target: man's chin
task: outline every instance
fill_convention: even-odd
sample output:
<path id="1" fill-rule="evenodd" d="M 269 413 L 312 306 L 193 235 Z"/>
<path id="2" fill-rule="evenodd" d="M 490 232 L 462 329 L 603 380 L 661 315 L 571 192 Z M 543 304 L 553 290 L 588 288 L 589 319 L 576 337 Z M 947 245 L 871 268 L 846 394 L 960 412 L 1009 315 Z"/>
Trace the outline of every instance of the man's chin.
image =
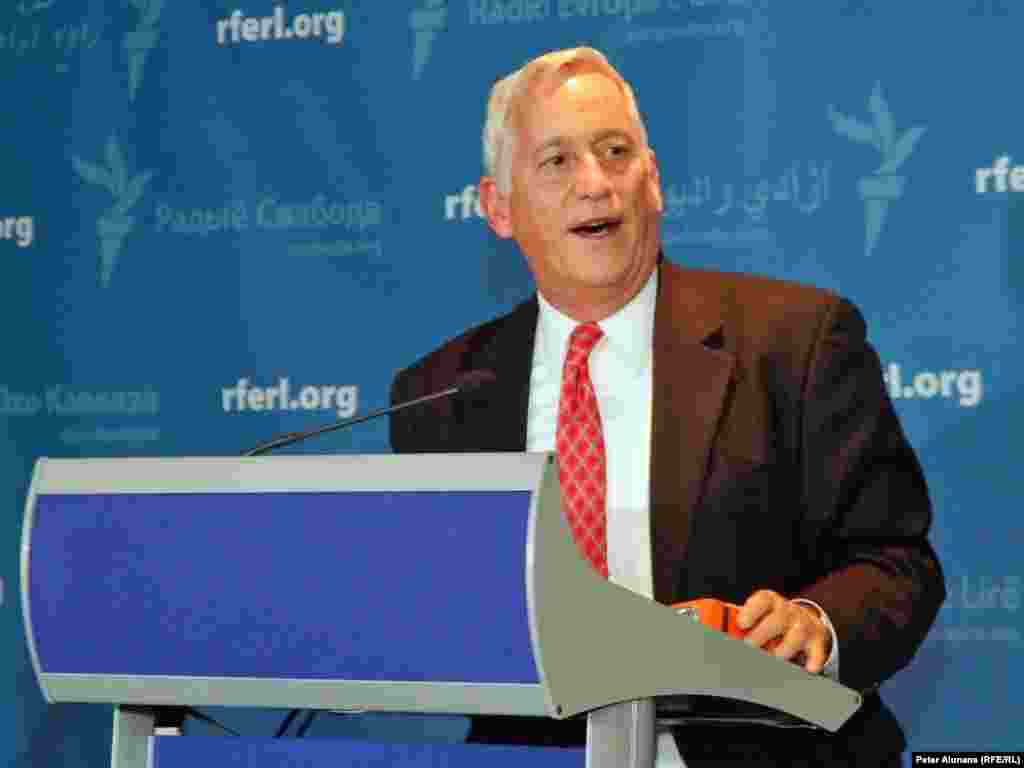
<path id="1" fill-rule="evenodd" d="M 580 290 L 610 290 L 627 282 L 630 271 L 620 266 L 616 268 L 587 268 L 574 270 L 570 279 L 579 286 Z M 587 265 L 597 267 L 600 265 Z"/>
<path id="2" fill-rule="evenodd" d="M 571 276 L 571 284 L 578 293 L 581 300 L 591 295 L 596 303 L 606 304 L 610 301 L 615 303 L 618 298 L 622 304 L 628 302 L 643 285 L 649 272 L 641 273 L 635 265 L 617 265 L 617 268 L 576 270 Z"/>
<path id="3" fill-rule="evenodd" d="M 613 248 L 609 247 L 584 248 L 577 251 L 570 268 L 570 276 L 581 284 L 597 288 L 610 288 L 615 286 L 628 284 L 644 278 L 649 274 L 649 265 L 643 264 L 629 253 L 625 253 L 621 246 Z"/>

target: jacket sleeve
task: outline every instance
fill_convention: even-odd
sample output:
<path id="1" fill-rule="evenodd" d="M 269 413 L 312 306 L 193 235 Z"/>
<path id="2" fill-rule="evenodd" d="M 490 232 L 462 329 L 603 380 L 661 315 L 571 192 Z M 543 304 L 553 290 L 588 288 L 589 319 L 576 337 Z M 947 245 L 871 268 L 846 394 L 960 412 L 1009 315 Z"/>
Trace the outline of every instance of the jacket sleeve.
<path id="1" fill-rule="evenodd" d="M 414 415 L 401 411 L 389 415 L 389 439 L 392 451 L 396 453 L 408 453 L 414 450 L 411 445 L 411 437 L 414 432 L 412 421 Z M 404 370 L 396 374 L 392 382 L 390 393 L 390 405 L 394 406 L 411 398 L 410 391 L 410 380 L 411 376 L 409 370 Z"/>
<path id="2" fill-rule="evenodd" d="M 875 688 L 908 663 L 923 640 L 946 595 L 941 567 L 926 537 L 931 521 L 931 505 L 921 467 L 901 428 L 884 386 L 879 358 L 867 341 L 864 322 L 858 310 L 844 299 L 829 305 L 810 354 L 801 400 L 803 404 L 800 423 L 805 540 L 814 551 L 806 553 L 821 565 L 823 576 L 798 594 L 821 605 L 835 626 L 841 655 L 840 682 L 863 691 Z"/>
<path id="3" fill-rule="evenodd" d="M 389 416 L 389 438 L 393 453 L 424 453 L 450 451 L 454 450 L 452 431 L 455 421 L 453 407 L 453 398 L 443 398 L 404 409 Z M 438 366 L 432 357 L 419 362 L 397 374 L 392 383 L 390 396 L 392 405 L 407 401 L 445 389 L 455 377 L 448 366 Z"/>

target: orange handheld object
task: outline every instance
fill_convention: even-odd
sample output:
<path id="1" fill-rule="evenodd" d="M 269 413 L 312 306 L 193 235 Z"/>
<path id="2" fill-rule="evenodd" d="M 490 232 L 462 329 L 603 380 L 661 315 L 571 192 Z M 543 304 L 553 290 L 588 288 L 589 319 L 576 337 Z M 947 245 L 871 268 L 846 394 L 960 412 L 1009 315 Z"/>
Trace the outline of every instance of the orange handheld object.
<path id="1" fill-rule="evenodd" d="M 740 628 L 737 621 L 740 606 L 713 598 L 702 598 L 674 604 L 672 608 L 710 628 L 716 629 L 738 639 L 744 639 L 749 631 Z M 764 650 L 771 651 L 779 644 L 781 638 L 774 638 L 764 646 Z"/>

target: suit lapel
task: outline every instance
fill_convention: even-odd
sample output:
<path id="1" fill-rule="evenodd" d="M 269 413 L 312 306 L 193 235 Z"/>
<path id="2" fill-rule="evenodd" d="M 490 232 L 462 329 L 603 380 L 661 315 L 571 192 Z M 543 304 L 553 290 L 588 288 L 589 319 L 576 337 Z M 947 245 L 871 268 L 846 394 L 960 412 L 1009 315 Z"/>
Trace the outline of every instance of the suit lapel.
<path id="1" fill-rule="evenodd" d="M 470 400 L 466 403 L 463 422 L 467 428 L 471 450 L 498 451 L 525 451 L 526 445 L 529 387 L 538 309 L 536 297 L 516 306 L 513 311 L 495 324 L 491 331 L 469 355 L 465 369 L 486 369 L 495 372 L 496 382 L 483 398 Z"/>
<path id="2" fill-rule="evenodd" d="M 675 599 L 676 578 L 689 543 L 693 516 L 706 480 L 711 447 L 734 366 L 734 357 L 722 350 L 724 298 L 719 284 L 710 273 L 687 271 L 664 261 L 661 266 L 654 328 L 651 469 L 651 525 L 655 599 L 665 603 Z M 535 298 L 521 304 L 496 324 L 468 352 L 463 370 L 487 369 L 495 372 L 497 382 L 484 398 L 471 399 L 461 405 L 466 450 L 499 451 L 525 451 L 529 390 L 538 308 Z"/>
<path id="3" fill-rule="evenodd" d="M 662 603 L 676 600 L 677 576 L 689 545 L 694 513 L 707 478 L 710 450 L 734 365 L 734 357 L 721 349 L 723 337 L 723 298 L 720 285 L 709 273 L 685 271 L 668 263 L 662 263 L 654 324 L 651 474 L 651 516 L 654 598 Z"/>

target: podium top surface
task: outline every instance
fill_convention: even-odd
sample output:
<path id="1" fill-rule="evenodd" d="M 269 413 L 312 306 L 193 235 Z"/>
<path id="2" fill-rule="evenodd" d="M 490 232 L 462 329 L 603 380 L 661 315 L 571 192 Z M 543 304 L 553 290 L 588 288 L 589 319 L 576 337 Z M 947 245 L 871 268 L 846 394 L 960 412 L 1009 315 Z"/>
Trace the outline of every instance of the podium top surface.
<path id="1" fill-rule="evenodd" d="M 412 456 L 371 455 L 319 456 L 202 457 L 88 459 L 38 459 L 29 501 L 37 494 L 224 493 L 405 491 L 535 491 L 542 468 L 550 456 L 544 453 L 476 454 L 428 454 Z"/>

